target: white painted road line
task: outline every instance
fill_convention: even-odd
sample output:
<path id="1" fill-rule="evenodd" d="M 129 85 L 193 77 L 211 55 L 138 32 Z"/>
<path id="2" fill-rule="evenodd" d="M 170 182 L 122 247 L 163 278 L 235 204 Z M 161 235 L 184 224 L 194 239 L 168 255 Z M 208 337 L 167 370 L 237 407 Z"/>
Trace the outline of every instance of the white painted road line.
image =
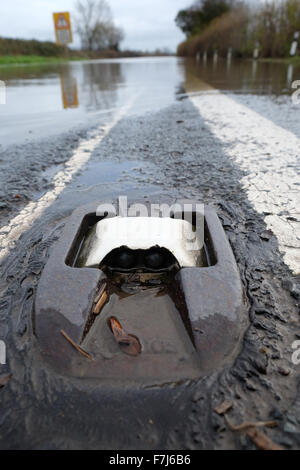
<path id="1" fill-rule="evenodd" d="M 261 214 L 265 214 L 264 220 L 268 228 L 272 230 L 278 240 L 280 250 L 283 254 L 285 262 L 295 274 L 300 274 L 300 198 L 299 183 L 300 139 L 293 134 L 252 110 L 219 92 L 209 94 L 191 95 L 190 99 L 206 122 L 210 130 L 220 142 L 224 144 L 224 153 L 246 173 L 241 182 L 254 208 Z"/>
<path id="2" fill-rule="evenodd" d="M 111 122 L 105 126 L 100 126 L 92 136 L 81 142 L 79 146 L 74 151 L 71 157 L 64 165 L 64 169 L 58 172 L 53 179 L 53 189 L 44 194 L 37 202 L 31 202 L 19 212 L 17 216 L 11 220 L 7 226 L 1 228 L 1 232 L 6 234 L 0 236 L 0 260 L 7 255 L 23 232 L 27 230 L 57 198 L 71 180 L 74 175 L 87 163 L 90 158 L 93 151 L 110 131 L 129 110 L 136 98 L 120 109 Z"/>

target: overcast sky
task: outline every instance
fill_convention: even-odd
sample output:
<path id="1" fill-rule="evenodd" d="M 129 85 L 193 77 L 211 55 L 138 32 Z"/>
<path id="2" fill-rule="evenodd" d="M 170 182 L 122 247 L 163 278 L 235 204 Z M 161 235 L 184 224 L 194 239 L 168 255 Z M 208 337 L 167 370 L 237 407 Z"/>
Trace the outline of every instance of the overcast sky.
<path id="1" fill-rule="evenodd" d="M 146 50 L 167 47 L 175 51 L 177 45 L 184 37 L 180 30 L 175 26 L 174 19 L 179 10 L 191 4 L 192 0 L 107 0 L 111 7 L 116 24 L 123 27 L 125 34 L 125 39 L 121 48 L 126 48 Z M 54 31 L 52 13 L 62 11 L 74 11 L 75 0 L 1 0 L 0 11 L 0 36 L 7 37 L 16 37 L 29 39 L 34 38 L 41 40 L 54 40 Z M 74 45 L 79 45 L 77 40 Z"/>

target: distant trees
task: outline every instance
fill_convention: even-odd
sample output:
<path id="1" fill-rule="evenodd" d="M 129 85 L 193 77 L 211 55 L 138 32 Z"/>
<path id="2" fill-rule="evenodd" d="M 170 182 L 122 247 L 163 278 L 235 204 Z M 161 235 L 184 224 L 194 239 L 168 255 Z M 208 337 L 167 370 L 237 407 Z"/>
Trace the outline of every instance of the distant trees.
<path id="1" fill-rule="evenodd" d="M 56 45 L 54 42 L 33 40 L 16 39 L 0 37 L 0 56 L 13 55 L 32 55 L 50 57 L 64 57 L 66 54 L 66 48 L 60 45 Z"/>
<path id="2" fill-rule="evenodd" d="M 201 32 L 210 24 L 212 20 L 222 15 L 230 10 L 231 0 L 196 0 L 190 7 L 186 9 L 180 10 L 175 19 L 177 26 L 189 37 Z"/>
<path id="3" fill-rule="evenodd" d="M 106 0 L 77 0 L 76 5 L 76 30 L 80 37 L 81 41 L 82 49 L 90 51 L 98 51 L 108 49 L 118 50 L 121 42 L 124 38 L 123 30 L 114 24 L 110 7 Z"/>
<path id="4" fill-rule="evenodd" d="M 243 57 L 252 56 L 254 47 L 258 44 L 260 57 L 283 57 L 288 56 L 295 32 L 300 32 L 300 0 L 275 0 L 259 4 L 253 9 L 247 8 L 247 2 L 226 0 L 229 10 L 211 20 L 204 28 L 202 21 L 194 24 L 186 22 L 178 23 L 178 18 L 185 18 L 181 12 L 177 15 L 176 22 L 181 29 L 186 28 L 187 40 L 178 46 L 178 54 L 183 56 L 187 55 L 194 56 L 199 52 L 206 52 L 211 53 L 217 49 L 220 55 L 227 55 L 228 48 L 232 48 L 234 54 Z M 205 0 L 201 2 L 196 2 L 192 8 L 201 3 L 201 11 L 198 9 L 198 19 L 203 17 L 203 11 L 206 2 L 213 4 L 216 0 Z M 213 12 L 221 11 L 212 9 Z M 195 19 L 197 16 L 189 16 Z"/>
<path id="5" fill-rule="evenodd" d="M 189 39 L 178 46 L 178 55 L 183 56 L 195 56 L 199 52 L 205 52 L 212 53 L 217 49 L 220 55 L 226 55 L 229 47 L 234 48 L 234 52 L 241 54 L 242 51 L 245 44 L 245 36 L 247 32 L 249 18 L 247 9 L 242 7 L 237 7 L 212 20 L 210 23 L 201 33 L 189 38 Z"/>
<path id="6" fill-rule="evenodd" d="M 293 37 L 295 32 L 300 31 L 300 0 L 285 0 L 280 2 L 269 2 L 263 5 L 257 15 L 251 19 L 250 23 L 251 27 L 251 34 L 250 38 L 252 42 L 256 40 L 259 42 L 261 55 L 265 57 L 278 57 L 288 55 Z"/>

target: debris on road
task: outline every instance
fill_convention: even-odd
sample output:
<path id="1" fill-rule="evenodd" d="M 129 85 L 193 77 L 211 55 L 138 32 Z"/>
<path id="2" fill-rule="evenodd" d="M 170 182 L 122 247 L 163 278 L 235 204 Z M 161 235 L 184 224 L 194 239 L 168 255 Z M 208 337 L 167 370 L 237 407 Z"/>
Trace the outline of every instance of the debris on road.
<path id="1" fill-rule="evenodd" d="M 275 421 L 258 421 L 256 422 L 246 421 L 236 426 L 231 423 L 226 415 L 224 416 L 225 420 L 230 430 L 235 431 L 244 431 L 252 427 L 268 427 L 272 428 L 277 426 L 277 422 Z"/>
<path id="2" fill-rule="evenodd" d="M 223 402 L 215 408 L 214 409 L 215 412 L 220 415 L 224 415 L 227 412 L 233 407 L 233 403 L 230 401 L 226 400 Z"/>
<path id="3" fill-rule="evenodd" d="M 94 304 L 97 304 L 104 292 L 106 288 L 106 281 L 101 287 L 99 291 L 94 300 Z"/>
<path id="4" fill-rule="evenodd" d="M 85 351 L 72 340 L 67 334 L 67 333 L 63 331 L 65 330 L 61 330 L 61 333 L 64 337 L 79 353 L 85 357 L 89 359 L 92 359 L 92 356 L 88 353 Z"/>
<path id="5" fill-rule="evenodd" d="M 114 316 L 109 319 L 109 324 L 116 340 L 120 347 L 123 352 L 127 354 L 133 356 L 138 356 L 141 352 L 141 345 L 137 337 L 133 335 L 127 333 L 123 328 L 120 323 Z"/>
<path id="6" fill-rule="evenodd" d="M 95 315 L 99 315 L 102 309 L 108 298 L 107 294 L 104 290 L 100 297 L 93 310 L 93 312 Z"/>
<path id="7" fill-rule="evenodd" d="M 260 238 L 265 241 L 269 241 L 272 237 L 274 235 L 272 231 L 270 230 L 266 230 L 264 231 L 260 234 Z"/>
<path id="8" fill-rule="evenodd" d="M 257 428 L 262 427 L 268 427 L 272 428 L 277 426 L 277 421 L 263 421 L 251 422 L 246 421 L 236 426 L 231 423 L 225 413 L 224 417 L 226 422 L 226 423 L 231 431 L 238 432 L 244 432 L 259 449 L 264 450 L 283 450 L 282 447 L 275 443 L 267 436 L 261 431 Z"/>
<path id="9" fill-rule="evenodd" d="M 246 432 L 247 435 L 258 448 L 262 450 L 284 450 L 282 447 L 275 443 L 269 438 L 261 431 L 254 427 L 250 427 Z"/>
<path id="10" fill-rule="evenodd" d="M 0 375 L 0 388 L 4 387 L 10 380 L 12 378 L 12 374 L 2 374 L 4 375 Z"/>

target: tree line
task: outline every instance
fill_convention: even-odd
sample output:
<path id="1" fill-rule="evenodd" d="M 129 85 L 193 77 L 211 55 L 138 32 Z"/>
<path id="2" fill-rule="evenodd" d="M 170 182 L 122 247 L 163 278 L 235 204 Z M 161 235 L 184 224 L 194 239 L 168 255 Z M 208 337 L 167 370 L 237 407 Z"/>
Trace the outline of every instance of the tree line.
<path id="1" fill-rule="evenodd" d="M 122 29 L 114 24 L 111 8 L 106 0 L 77 0 L 76 5 L 75 23 L 77 32 L 81 41 L 81 46 L 84 51 L 94 51 L 113 50 L 118 51 L 121 42 L 124 38 L 124 33 Z"/>
<path id="2" fill-rule="evenodd" d="M 15 55 L 29 55 L 49 57 L 65 57 L 66 51 L 64 47 L 48 41 L 28 40 L 5 38 L 0 38 L 0 56 Z"/>
<path id="3" fill-rule="evenodd" d="M 247 57 L 252 56 L 254 48 L 258 48 L 260 57 L 288 57 L 295 32 L 300 31 L 300 0 L 273 0 L 259 6 L 254 7 L 244 2 L 236 0 L 197 0 L 188 8 L 179 12 L 175 20 L 177 25 L 186 34 L 186 40 L 178 46 L 178 56 L 195 56 L 200 52 L 213 53 L 216 49 L 220 55 L 226 55 L 229 48 L 232 48 L 232 53 L 239 57 Z"/>

